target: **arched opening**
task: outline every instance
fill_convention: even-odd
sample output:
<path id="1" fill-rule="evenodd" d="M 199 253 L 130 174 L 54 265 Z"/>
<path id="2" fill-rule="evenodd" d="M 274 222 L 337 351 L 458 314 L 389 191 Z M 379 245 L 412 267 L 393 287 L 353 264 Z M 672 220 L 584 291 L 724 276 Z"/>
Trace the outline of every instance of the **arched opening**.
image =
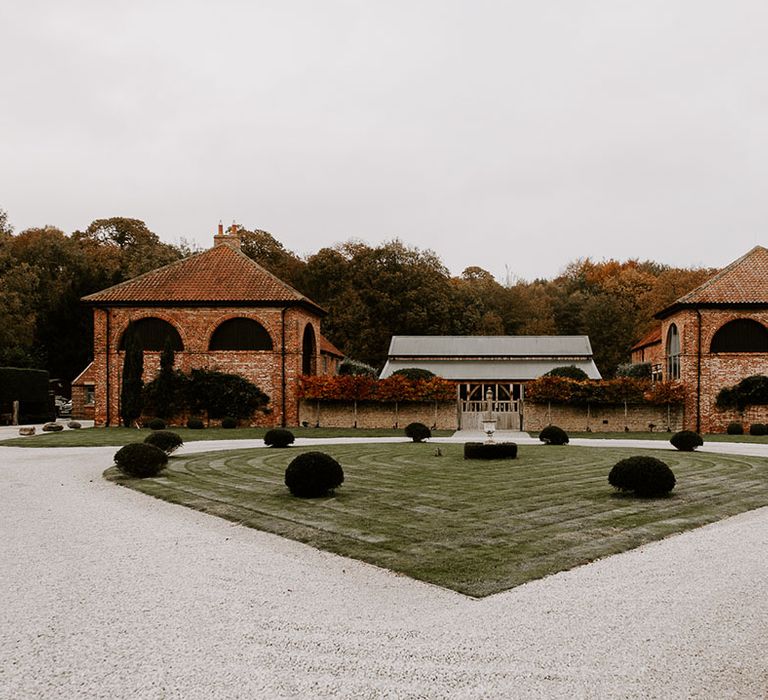
<path id="1" fill-rule="evenodd" d="M 302 345 L 302 374 L 307 375 L 313 375 L 317 373 L 316 358 L 316 352 L 317 344 L 314 329 L 311 324 L 307 324 L 304 331 Z"/>
<path id="2" fill-rule="evenodd" d="M 714 335 L 710 347 L 710 353 L 725 353 L 729 352 L 742 353 L 768 353 L 768 330 L 760 323 L 752 319 L 744 318 L 731 321 L 723 325 Z"/>
<path id="3" fill-rule="evenodd" d="M 668 380 L 680 379 L 680 358 L 681 350 L 679 333 L 675 324 L 671 324 L 668 330 L 666 342 L 666 372 Z"/>
<path id="4" fill-rule="evenodd" d="M 171 345 L 174 351 L 182 351 L 184 348 L 182 340 L 176 328 L 167 321 L 154 317 L 147 317 L 131 322 L 120 339 L 119 350 L 124 351 L 129 337 L 133 337 L 143 351 L 164 351 L 167 339 L 171 340 Z"/>
<path id="5" fill-rule="evenodd" d="M 269 350 L 273 349 L 272 339 L 266 329 L 255 320 L 240 317 L 227 320 L 221 323 L 216 329 L 210 338 L 209 350 L 213 351 L 230 350 L 248 351 Z"/>

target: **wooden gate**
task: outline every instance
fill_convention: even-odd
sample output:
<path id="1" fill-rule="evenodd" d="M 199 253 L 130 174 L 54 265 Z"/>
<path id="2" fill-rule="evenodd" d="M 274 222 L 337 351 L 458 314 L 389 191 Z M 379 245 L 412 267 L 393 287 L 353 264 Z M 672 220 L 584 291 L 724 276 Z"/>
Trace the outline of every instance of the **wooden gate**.
<path id="1" fill-rule="evenodd" d="M 459 386 L 460 430 L 482 430 L 482 420 L 488 417 L 490 409 L 491 417 L 497 421 L 496 430 L 521 431 L 520 400 L 520 386 L 509 383 L 466 383 Z"/>

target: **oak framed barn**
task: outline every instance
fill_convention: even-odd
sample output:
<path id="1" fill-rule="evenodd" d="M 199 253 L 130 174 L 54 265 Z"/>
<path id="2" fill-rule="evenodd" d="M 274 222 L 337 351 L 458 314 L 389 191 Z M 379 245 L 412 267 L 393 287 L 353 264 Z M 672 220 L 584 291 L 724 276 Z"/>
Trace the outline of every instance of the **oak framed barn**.
<path id="1" fill-rule="evenodd" d="M 382 379 L 399 370 L 409 368 L 424 369 L 456 384 L 456 404 L 459 428 L 464 429 L 475 429 L 479 427 L 482 416 L 487 410 L 489 394 L 499 430 L 522 430 L 524 425 L 525 384 L 557 367 L 572 365 L 582 370 L 592 379 L 602 378 L 594 362 L 590 341 L 587 336 L 392 336 L 387 361 L 381 375 Z"/>

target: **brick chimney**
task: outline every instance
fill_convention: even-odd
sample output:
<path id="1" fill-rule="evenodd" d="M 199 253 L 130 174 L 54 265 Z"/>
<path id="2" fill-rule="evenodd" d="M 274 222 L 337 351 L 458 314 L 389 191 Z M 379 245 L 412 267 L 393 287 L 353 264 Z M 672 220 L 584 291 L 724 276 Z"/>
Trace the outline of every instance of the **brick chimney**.
<path id="1" fill-rule="evenodd" d="M 234 223 L 224 232 L 223 224 L 220 221 L 218 225 L 218 231 L 216 235 L 214 235 L 214 247 L 225 244 L 238 250 L 241 248 L 241 240 L 238 231 L 238 227 L 236 223 Z"/>

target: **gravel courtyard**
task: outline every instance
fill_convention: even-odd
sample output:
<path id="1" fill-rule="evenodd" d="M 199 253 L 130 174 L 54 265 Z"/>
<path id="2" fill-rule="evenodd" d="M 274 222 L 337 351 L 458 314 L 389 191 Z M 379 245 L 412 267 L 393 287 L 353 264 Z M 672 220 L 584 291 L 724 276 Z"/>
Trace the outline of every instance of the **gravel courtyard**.
<path id="1" fill-rule="evenodd" d="M 116 448 L 1 448 L 0 453 L 0 511 L 3 523 L 0 556 L 0 698 L 274 698 L 278 697 L 407 698 L 570 698 L 641 697 L 762 698 L 768 696 L 768 507 L 507 591 L 480 601 L 148 497 L 102 480 Z M 200 443 L 183 447 L 186 452 L 212 449 Z M 767 454 L 765 445 L 743 448 Z"/>

